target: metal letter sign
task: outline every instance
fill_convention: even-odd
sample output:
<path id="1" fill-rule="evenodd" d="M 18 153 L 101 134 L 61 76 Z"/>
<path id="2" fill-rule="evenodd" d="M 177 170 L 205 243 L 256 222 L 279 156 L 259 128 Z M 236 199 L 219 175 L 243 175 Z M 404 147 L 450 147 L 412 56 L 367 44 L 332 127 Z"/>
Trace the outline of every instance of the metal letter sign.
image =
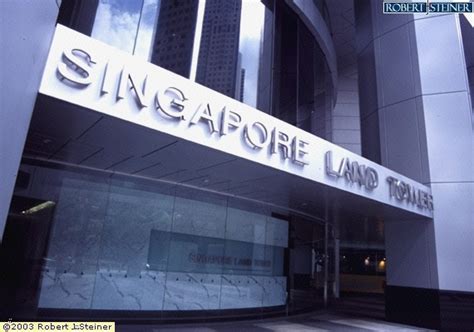
<path id="1" fill-rule="evenodd" d="M 40 88 L 40 93 L 111 116 L 159 131 L 279 170 L 334 188 L 428 217 L 432 217 L 433 203 L 430 188 L 309 133 L 201 85 L 67 28 L 58 25 L 56 30 Z"/>

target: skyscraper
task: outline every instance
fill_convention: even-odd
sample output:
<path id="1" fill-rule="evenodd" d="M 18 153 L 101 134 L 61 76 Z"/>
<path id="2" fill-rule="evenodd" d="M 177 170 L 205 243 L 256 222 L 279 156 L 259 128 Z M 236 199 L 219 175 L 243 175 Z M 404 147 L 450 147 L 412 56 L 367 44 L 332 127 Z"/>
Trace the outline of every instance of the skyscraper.
<path id="1" fill-rule="evenodd" d="M 63 0 L 59 8 L 55 1 L 0 1 L 0 26 L 4 48 L 1 57 L 2 84 L 0 106 L 0 316 L 25 321 L 101 320 L 135 324 L 185 320 L 252 319 L 334 307 L 351 291 L 377 298 L 378 313 L 387 320 L 440 330 L 472 330 L 474 313 L 473 148 L 474 25 L 460 15 L 385 15 L 382 1 L 238 0 L 100 0 L 96 6 L 85 0 Z M 374 307 L 361 304 L 358 312 L 373 316 Z"/>
<path id="2" fill-rule="evenodd" d="M 197 69 L 196 81 L 228 96 L 234 97 L 236 81 L 236 76 L 238 57 L 240 28 L 241 4 L 241 0 L 208 0 L 206 3 L 205 14 L 200 46 L 199 59 L 199 63 Z"/>
<path id="3" fill-rule="evenodd" d="M 155 38 L 153 44 L 153 48 L 151 62 L 185 77 L 189 77 L 192 59 L 194 37 L 195 33 L 198 5 L 198 1 L 172 0 L 162 0 L 157 25 Z"/>

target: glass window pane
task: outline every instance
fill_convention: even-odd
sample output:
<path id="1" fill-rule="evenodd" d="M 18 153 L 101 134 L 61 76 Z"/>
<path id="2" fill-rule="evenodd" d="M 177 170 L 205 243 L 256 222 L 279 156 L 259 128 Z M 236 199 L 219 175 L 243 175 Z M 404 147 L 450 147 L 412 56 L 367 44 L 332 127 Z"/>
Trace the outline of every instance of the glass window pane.
<path id="1" fill-rule="evenodd" d="M 96 16 L 92 33 L 92 37 L 129 53 L 133 53 L 134 47 L 142 5 L 142 1 L 114 0 L 101 0 L 98 6 Z"/>

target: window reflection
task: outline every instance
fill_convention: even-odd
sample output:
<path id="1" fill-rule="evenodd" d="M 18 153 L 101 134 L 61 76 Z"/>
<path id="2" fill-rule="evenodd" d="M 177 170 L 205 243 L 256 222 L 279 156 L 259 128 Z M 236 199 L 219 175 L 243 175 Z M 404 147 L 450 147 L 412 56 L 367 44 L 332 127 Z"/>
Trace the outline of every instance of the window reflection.
<path id="1" fill-rule="evenodd" d="M 100 0 L 92 32 L 92 37 L 103 41 L 124 51 L 128 52 L 176 73 L 194 80 L 217 91 L 255 107 L 257 106 L 257 92 L 259 88 L 259 69 L 262 50 L 264 30 L 265 6 L 262 2 L 253 0 L 197 0 L 193 1 L 165 0 L 148 0 L 138 1 L 116 0 Z"/>
<path id="2" fill-rule="evenodd" d="M 259 66 L 263 33 L 265 6 L 260 1 L 248 0 L 243 1 L 229 0 L 224 1 L 212 0 L 207 0 L 202 30 L 196 81 L 226 95 L 242 101 L 251 106 L 256 107 L 259 75 Z"/>
<path id="3" fill-rule="evenodd" d="M 198 8 L 199 1 L 189 1 L 161 0 L 155 36 L 153 43 L 152 50 L 151 62 L 185 77 L 189 77 L 192 59 L 194 41 Z"/>
<path id="4" fill-rule="evenodd" d="M 241 81 L 239 99 L 249 105 L 253 106 L 257 106 L 257 96 L 258 86 L 260 57 L 263 38 L 263 34 L 265 7 L 262 3 L 257 1 L 248 0 L 242 2 L 241 34 L 240 37 L 239 54 L 241 55 Z M 271 61 L 268 57 L 266 60 L 262 59 L 262 61 Z M 239 70 L 236 74 L 239 75 Z"/>
<path id="5" fill-rule="evenodd" d="M 133 54 L 134 54 L 148 61 L 151 59 L 152 54 L 151 54 L 153 42 L 155 35 L 155 28 L 157 25 L 158 21 L 160 4 L 162 0 L 144 0 L 138 25 L 137 34 L 134 47 Z"/>
<path id="6" fill-rule="evenodd" d="M 139 1 L 117 0 L 100 0 L 91 36 L 199 83 L 324 138 L 328 138 L 326 125 L 331 103 L 332 88 L 328 79 L 326 60 L 313 35 L 299 18 L 284 2 L 265 0 L 145 0 Z M 324 0 L 313 0 L 323 15 L 328 11 Z"/>
<path id="7" fill-rule="evenodd" d="M 236 75 L 239 59 L 239 51 L 238 53 L 242 1 L 230 0 L 207 0 L 206 3 L 197 70 L 196 81 L 228 96 L 235 98 L 236 93 L 237 79 Z"/>
<path id="8" fill-rule="evenodd" d="M 155 28 L 157 21 L 161 0 L 155 0 L 130 1 L 126 0 L 101 0 L 98 6 L 95 20 L 91 36 L 117 48 L 140 57 L 146 60 L 150 60 Z"/>
<path id="9" fill-rule="evenodd" d="M 98 6 L 96 16 L 92 33 L 92 37 L 101 40 L 126 52 L 133 53 L 137 33 L 137 29 L 140 17 L 141 9 L 144 1 L 110 0 L 101 0 Z"/>

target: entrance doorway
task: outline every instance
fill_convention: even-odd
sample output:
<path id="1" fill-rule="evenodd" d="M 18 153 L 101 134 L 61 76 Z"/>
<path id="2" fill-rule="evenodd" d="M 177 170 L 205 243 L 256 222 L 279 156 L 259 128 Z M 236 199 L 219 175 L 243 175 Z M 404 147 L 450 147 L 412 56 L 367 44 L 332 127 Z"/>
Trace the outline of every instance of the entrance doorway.
<path id="1" fill-rule="evenodd" d="M 303 312 L 325 307 L 329 299 L 334 296 L 333 290 L 335 281 L 334 265 L 333 244 L 334 240 L 332 227 L 321 220 L 310 219 L 302 216 L 292 216 L 290 223 L 288 257 L 288 307 L 290 312 Z"/>

